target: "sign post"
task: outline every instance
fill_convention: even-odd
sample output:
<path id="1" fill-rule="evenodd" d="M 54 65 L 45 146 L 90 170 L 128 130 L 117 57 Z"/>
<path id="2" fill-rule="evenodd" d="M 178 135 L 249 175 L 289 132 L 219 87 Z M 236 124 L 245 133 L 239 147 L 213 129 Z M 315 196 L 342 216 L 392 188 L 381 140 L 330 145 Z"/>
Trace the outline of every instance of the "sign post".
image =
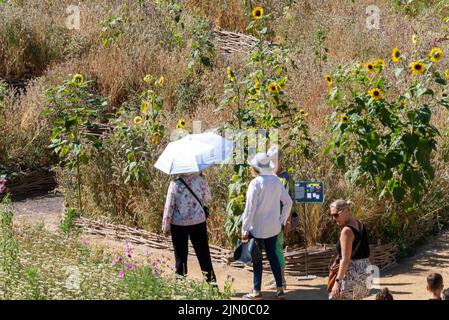
<path id="1" fill-rule="evenodd" d="M 316 276 L 308 274 L 308 242 L 307 238 L 308 232 L 308 223 L 307 204 L 324 203 L 324 182 L 320 181 L 296 181 L 295 184 L 295 199 L 297 203 L 302 203 L 304 208 L 304 215 L 305 249 L 305 261 L 306 277 L 298 277 L 298 280 L 303 280 L 312 279 L 316 278 Z"/>

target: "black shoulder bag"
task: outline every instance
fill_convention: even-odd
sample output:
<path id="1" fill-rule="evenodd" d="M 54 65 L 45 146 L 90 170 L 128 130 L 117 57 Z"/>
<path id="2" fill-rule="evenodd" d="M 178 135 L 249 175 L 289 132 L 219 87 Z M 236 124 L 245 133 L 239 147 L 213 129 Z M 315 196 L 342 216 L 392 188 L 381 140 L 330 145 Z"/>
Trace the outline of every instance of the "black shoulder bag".
<path id="1" fill-rule="evenodd" d="M 209 215 L 209 211 L 208 207 L 204 206 L 197 196 L 191 189 L 185 181 L 181 178 L 178 179 L 185 185 L 185 186 L 195 198 L 198 202 L 202 208 L 205 214 L 206 219 L 207 219 Z"/>

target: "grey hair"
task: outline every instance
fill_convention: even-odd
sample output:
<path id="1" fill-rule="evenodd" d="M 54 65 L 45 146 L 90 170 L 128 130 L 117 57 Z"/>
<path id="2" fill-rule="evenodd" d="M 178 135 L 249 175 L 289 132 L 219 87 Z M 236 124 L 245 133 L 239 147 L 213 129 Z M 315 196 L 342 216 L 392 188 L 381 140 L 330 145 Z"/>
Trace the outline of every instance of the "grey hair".
<path id="1" fill-rule="evenodd" d="M 350 200 L 346 200 L 340 199 L 331 203 L 330 207 L 336 208 L 339 211 L 341 211 L 352 206 L 353 202 Z"/>

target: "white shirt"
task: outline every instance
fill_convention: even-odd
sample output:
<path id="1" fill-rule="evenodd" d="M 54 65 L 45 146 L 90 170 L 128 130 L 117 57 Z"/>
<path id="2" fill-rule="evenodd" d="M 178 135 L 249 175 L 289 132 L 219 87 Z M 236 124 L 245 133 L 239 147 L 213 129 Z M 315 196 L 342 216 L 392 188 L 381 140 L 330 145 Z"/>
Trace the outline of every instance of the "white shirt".
<path id="1" fill-rule="evenodd" d="M 252 236 L 256 238 L 265 239 L 278 235 L 288 219 L 292 206 L 293 202 L 287 191 L 277 176 L 271 175 L 263 175 L 257 177 L 250 182 L 247 193 L 246 205 L 243 217 L 242 233 L 251 232 Z M 281 201 L 282 203 L 282 214 L 281 211 Z"/>

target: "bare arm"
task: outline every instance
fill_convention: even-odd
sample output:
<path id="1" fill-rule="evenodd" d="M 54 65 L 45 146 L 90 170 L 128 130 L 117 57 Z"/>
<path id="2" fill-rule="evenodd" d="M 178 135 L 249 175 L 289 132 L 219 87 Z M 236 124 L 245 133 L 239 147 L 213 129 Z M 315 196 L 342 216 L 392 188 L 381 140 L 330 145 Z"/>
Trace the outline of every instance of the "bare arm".
<path id="1" fill-rule="evenodd" d="M 175 205 L 175 195 L 176 189 L 175 191 L 176 186 L 175 182 L 172 181 L 169 187 L 167 192 L 166 201 L 164 209 L 163 221 L 162 224 L 163 232 L 166 236 L 169 232 L 172 219 L 172 217 Z"/>
<path id="2" fill-rule="evenodd" d="M 352 231 L 349 227 L 344 227 L 340 235 L 341 253 L 341 257 L 339 266 L 339 270 L 337 276 L 338 282 L 336 281 L 334 285 L 331 293 L 333 298 L 338 298 L 340 294 L 341 286 L 341 281 L 347 273 L 351 259 L 352 251 L 352 244 L 354 240 L 354 235 Z"/>
<path id="3" fill-rule="evenodd" d="M 339 271 L 337 275 L 337 277 L 340 281 L 344 277 L 348 270 L 351 259 L 352 251 L 352 246 L 354 239 L 354 235 L 352 231 L 349 227 L 344 227 L 342 231 L 340 236 L 341 250 L 341 257 Z"/>

